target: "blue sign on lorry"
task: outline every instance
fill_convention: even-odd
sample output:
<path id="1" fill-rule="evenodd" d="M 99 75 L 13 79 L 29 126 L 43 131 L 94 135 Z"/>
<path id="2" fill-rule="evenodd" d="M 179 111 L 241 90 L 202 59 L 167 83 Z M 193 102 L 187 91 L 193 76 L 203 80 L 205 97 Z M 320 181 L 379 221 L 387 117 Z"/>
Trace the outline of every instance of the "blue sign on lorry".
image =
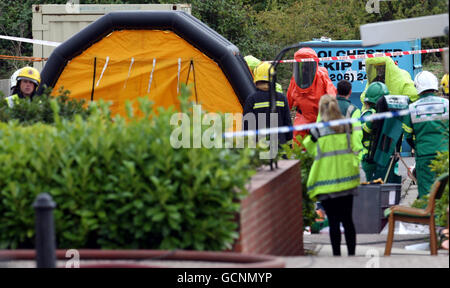
<path id="1" fill-rule="evenodd" d="M 360 55 L 369 54 L 408 51 L 421 50 L 421 39 L 410 41 L 392 42 L 369 47 L 361 47 L 362 40 L 332 40 L 328 38 L 322 38 L 311 41 L 301 43 L 304 44 L 313 44 L 311 48 L 316 52 L 319 58 L 339 56 Z M 336 88 L 338 82 L 344 79 L 352 82 L 352 93 L 350 99 L 353 104 L 359 108 L 363 107 L 359 96 L 365 89 L 367 82 L 367 77 L 365 69 L 365 62 L 363 58 L 356 60 L 326 61 L 319 62 L 319 65 L 325 67 L 329 74 L 330 78 Z M 405 55 L 393 57 L 392 58 L 400 68 L 408 71 L 412 79 L 422 70 L 421 57 L 420 53 L 415 55 Z M 411 147 L 403 140 L 402 147 L 402 156 L 410 156 Z M 320 47 L 322 42 L 324 47 Z M 354 43 L 355 47 L 351 47 Z"/>
<path id="2" fill-rule="evenodd" d="M 305 42 L 303 44 L 313 43 L 313 46 L 320 46 L 321 43 L 328 47 L 310 47 L 316 51 L 319 58 L 337 56 L 360 55 L 368 54 L 406 51 L 421 50 L 421 40 L 419 39 L 412 41 L 393 42 L 369 47 L 361 47 L 362 40 L 331 40 L 328 38 L 322 38 L 321 40 L 317 40 Z M 324 61 L 318 63 L 327 69 L 331 80 L 336 87 L 339 81 L 344 79 L 352 82 L 352 94 L 350 99 L 353 104 L 360 108 L 362 104 L 360 100 L 360 96 L 367 84 L 367 76 L 365 70 L 365 62 L 363 58 L 356 60 Z M 399 67 L 409 72 L 413 80 L 415 75 L 422 70 L 421 59 L 421 54 L 415 55 L 405 55 L 391 58 L 397 62 Z M 354 48 L 347 46 L 355 44 Z"/>

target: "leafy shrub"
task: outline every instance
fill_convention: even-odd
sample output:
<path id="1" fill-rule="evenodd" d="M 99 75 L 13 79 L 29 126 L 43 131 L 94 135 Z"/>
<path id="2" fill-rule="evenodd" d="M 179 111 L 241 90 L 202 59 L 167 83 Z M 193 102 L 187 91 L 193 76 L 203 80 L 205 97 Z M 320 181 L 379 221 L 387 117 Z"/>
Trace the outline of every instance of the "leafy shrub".
<path id="1" fill-rule="evenodd" d="M 435 210 L 436 224 L 443 227 L 447 225 L 447 208 L 449 204 L 449 185 L 447 185 L 441 199 L 437 200 L 435 206 Z M 436 174 L 436 178 L 445 173 L 449 173 L 449 151 L 445 152 L 438 152 L 438 154 L 431 164 L 431 168 Z M 429 195 L 426 195 L 421 198 L 415 201 L 412 206 L 413 207 L 424 209 L 428 205 Z"/>
<path id="2" fill-rule="evenodd" d="M 48 192 L 57 204 L 54 214 L 57 245 L 61 248 L 127 248 L 220 250 L 229 248 L 238 236 L 235 218 L 240 206 L 238 199 L 246 194 L 245 185 L 254 171 L 251 163 L 256 151 L 248 149 L 188 149 L 184 148 L 176 149 L 171 146 L 170 139 L 173 128 L 169 123 L 175 110 L 159 108 L 154 110 L 149 101 L 140 99 L 140 106 L 145 116 L 140 118 L 133 118 L 129 107 L 129 121 L 116 116 L 111 122 L 105 107 L 92 105 L 90 116 L 84 121 L 81 115 L 75 115 L 73 122 L 60 117 L 56 99 L 50 103 L 55 112 L 54 125 L 35 124 L 22 128 L 16 121 L 0 124 L 0 196 L 2 200 L 0 204 L 0 248 L 25 248 L 34 247 L 34 212 L 31 204 L 39 193 Z M 193 119 L 184 96 L 182 109 Z"/>

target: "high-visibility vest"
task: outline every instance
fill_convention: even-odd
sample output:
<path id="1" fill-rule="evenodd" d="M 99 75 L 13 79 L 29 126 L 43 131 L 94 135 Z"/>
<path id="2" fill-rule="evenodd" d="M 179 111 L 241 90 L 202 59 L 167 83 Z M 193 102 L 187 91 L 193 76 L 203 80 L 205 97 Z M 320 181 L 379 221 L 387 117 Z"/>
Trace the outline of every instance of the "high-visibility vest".
<path id="1" fill-rule="evenodd" d="M 417 157 L 433 155 L 438 152 L 448 151 L 448 138 L 449 120 L 447 118 L 449 114 L 449 102 L 447 99 L 435 96 L 431 94 L 426 94 L 417 101 L 409 105 L 409 108 L 411 112 L 403 128 L 408 138 L 415 136 L 415 148 Z"/>
<path id="2" fill-rule="evenodd" d="M 10 96 L 5 98 L 5 100 L 10 108 L 14 107 L 13 106 L 19 102 L 19 98 L 18 94 L 14 94 Z"/>
<path id="3" fill-rule="evenodd" d="M 364 155 L 367 155 L 372 141 L 374 141 L 374 137 L 372 129 L 372 122 L 364 122 L 362 125 L 363 135 L 362 142 L 363 150 L 363 154 Z M 373 108 L 369 108 L 369 109 L 364 111 L 362 115 L 362 117 L 369 116 L 376 113 L 375 109 Z M 364 160 L 364 156 L 363 157 Z"/>
<path id="4" fill-rule="evenodd" d="M 308 193 L 311 198 L 321 194 L 328 194 L 342 191 L 354 188 L 358 186 L 360 182 L 360 175 L 358 154 L 359 150 L 352 145 L 350 128 L 344 133 L 337 133 L 329 127 L 325 127 L 311 132 L 313 134 L 317 132 L 317 140 L 314 142 L 310 134 L 302 141 L 309 154 L 314 155 L 314 162 L 311 168 L 308 179 L 307 184 Z"/>

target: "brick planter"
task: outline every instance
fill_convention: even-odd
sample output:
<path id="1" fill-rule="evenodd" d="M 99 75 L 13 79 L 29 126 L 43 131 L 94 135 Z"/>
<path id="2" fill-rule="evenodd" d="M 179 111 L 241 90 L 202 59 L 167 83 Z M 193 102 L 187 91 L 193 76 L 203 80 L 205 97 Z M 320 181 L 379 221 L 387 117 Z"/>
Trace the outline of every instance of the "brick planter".
<path id="1" fill-rule="evenodd" d="M 241 212 L 238 218 L 240 226 L 240 237 L 233 247 L 233 251 L 237 252 L 283 256 L 304 255 L 303 242 L 302 190 L 301 185 L 300 166 L 300 162 L 296 160 L 284 160 L 277 163 L 279 168 L 271 172 L 269 167 L 265 167 L 255 175 L 253 176 L 249 185 L 249 195 L 241 202 Z"/>

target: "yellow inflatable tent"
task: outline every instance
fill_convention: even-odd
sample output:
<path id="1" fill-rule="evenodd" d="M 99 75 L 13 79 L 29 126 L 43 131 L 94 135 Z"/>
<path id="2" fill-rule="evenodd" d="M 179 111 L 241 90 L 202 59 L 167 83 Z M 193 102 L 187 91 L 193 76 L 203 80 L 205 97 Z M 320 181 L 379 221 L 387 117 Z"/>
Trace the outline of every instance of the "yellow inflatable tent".
<path id="1" fill-rule="evenodd" d="M 192 84 L 192 100 L 202 105 L 202 109 L 211 112 L 241 113 L 246 97 L 256 92 L 249 70 L 237 47 L 194 17 L 181 11 L 124 11 L 108 13 L 57 47 L 50 56 L 41 74 L 42 82 L 41 89 L 46 86 L 53 87 L 53 95 L 62 87 L 70 91 L 70 98 L 84 99 L 88 102 L 103 99 L 112 103 L 110 111 L 114 114 L 125 115 L 125 101 L 147 96 L 158 106 L 168 107 L 172 105 L 178 106 L 178 97 L 182 83 Z"/>

